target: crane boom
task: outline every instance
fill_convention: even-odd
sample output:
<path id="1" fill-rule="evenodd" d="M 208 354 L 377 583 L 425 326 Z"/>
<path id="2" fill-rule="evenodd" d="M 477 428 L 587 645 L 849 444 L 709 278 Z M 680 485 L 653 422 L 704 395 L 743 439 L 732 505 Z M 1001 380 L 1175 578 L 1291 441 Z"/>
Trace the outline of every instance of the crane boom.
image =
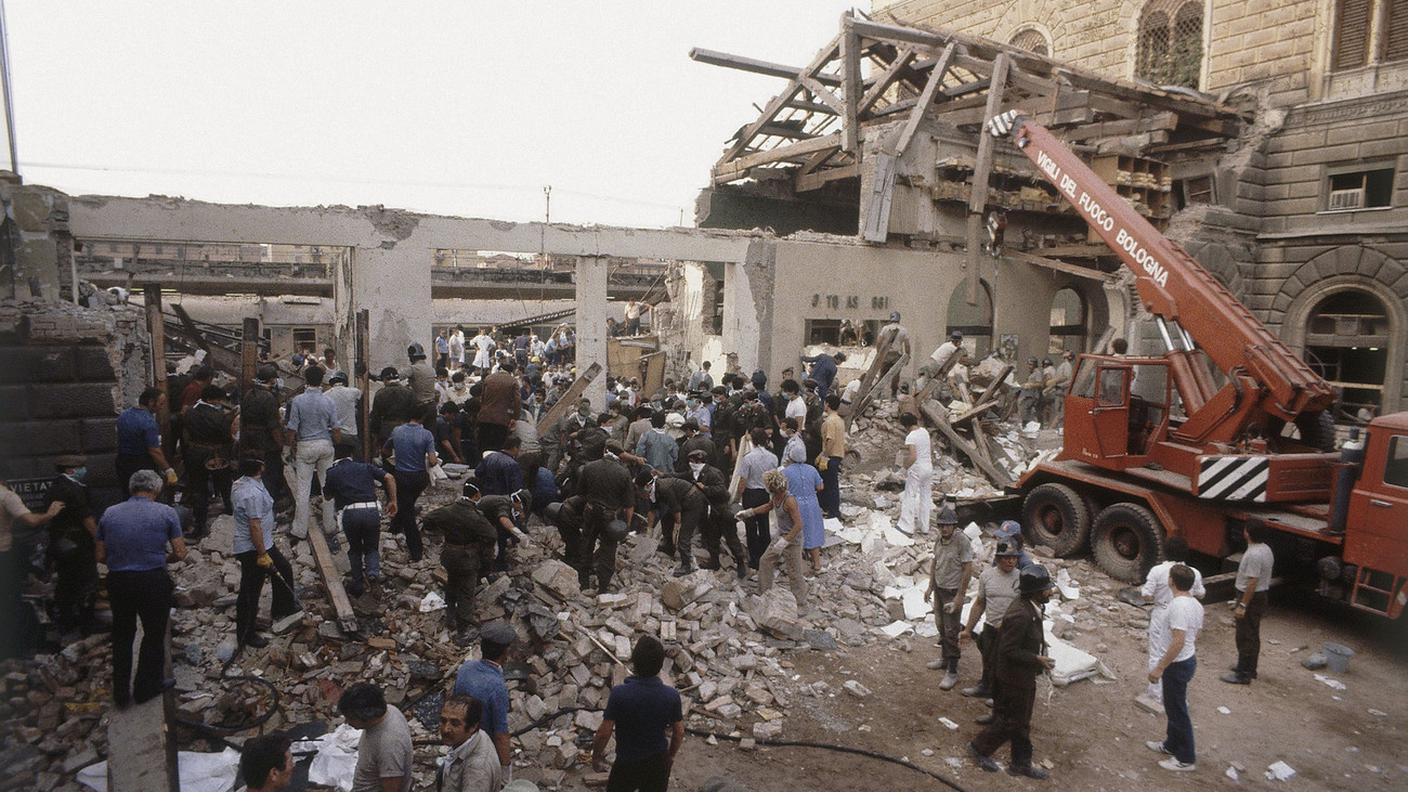
<path id="1" fill-rule="evenodd" d="M 1135 276 L 1137 292 L 1146 309 L 1161 320 L 1167 336 L 1166 322 L 1180 326 L 1219 369 L 1230 376 L 1226 388 L 1238 391 L 1218 401 L 1213 393 L 1203 393 L 1203 403 L 1237 401 L 1246 397 L 1241 387 L 1247 377 L 1261 390 L 1259 410 L 1287 421 L 1326 409 L 1333 399 L 1332 388 L 1303 361 L 1273 335 L 1233 294 L 1177 244 L 1162 235 L 1050 131 L 1013 110 L 988 120 L 988 131 L 996 137 L 1009 137 Z M 1190 419 L 1200 403 L 1189 404 Z M 1170 354 L 1177 352 L 1177 343 L 1170 343 Z"/>

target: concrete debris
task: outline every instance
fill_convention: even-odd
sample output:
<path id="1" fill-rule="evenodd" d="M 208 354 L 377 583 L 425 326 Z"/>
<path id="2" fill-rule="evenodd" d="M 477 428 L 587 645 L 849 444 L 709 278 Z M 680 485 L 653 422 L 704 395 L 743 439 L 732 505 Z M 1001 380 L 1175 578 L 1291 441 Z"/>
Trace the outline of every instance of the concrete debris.
<path id="1" fill-rule="evenodd" d="M 852 695 L 858 698 L 866 698 L 872 694 L 869 689 L 856 680 L 848 680 L 843 684 L 843 688 Z"/>

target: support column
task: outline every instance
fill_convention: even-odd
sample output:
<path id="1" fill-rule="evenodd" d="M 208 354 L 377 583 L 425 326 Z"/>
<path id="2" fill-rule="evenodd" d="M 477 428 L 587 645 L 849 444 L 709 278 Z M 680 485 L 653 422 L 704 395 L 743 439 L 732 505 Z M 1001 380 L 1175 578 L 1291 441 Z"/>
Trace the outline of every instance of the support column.
<path id="1" fill-rule="evenodd" d="M 580 373 L 593 363 L 598 363 L 607 370 L 607 340 L 606 321 L 608 313 L 608 258 L 596 256 L 579 256 L 576 265 L 576 352 L 577 368 Z M 598 412 L 605 410 L 606 376 L 598 376 L 588 386 L 584 395 L 590 399 L 594 410 Z"/>
<path id="2" fill-rule="evenodd" d="M 369 342 L 370 370 L 375 372 L 388 365 L 404 368 L 408 365 L 405 347 L 417 341 L 431 353 L 431 260 L 425 248 L 412 247 L 404 242 L 390 247 L 358 247 L 351 250 L 352 290 L 351 309 L 356 310 L 366 309 L 369 313 L 370 337 Z M 334 281 L 334 290 L 345 288 L 341 282 Z M 344 317 L 338 315 L 339 325 Z"/>

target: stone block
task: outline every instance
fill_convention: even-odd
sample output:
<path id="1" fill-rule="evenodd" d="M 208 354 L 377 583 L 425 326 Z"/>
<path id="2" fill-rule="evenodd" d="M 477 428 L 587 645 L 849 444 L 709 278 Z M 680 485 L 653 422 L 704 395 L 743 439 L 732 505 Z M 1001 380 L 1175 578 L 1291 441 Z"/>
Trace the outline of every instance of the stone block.
<path id="1" fill-rule="evenodd" d="M 6 453 L 16 453 L 22 450 L 39 451 L 50 453 L 59 453 L 63 451 L 75 451 L 80 449 L 80 422 L 73 420 L 54 420 L 52 421 L 28 421 L 12 423 L 0 423 L 0 448 L 8 449 Z"/>
<path id="2" fill-rule="evenodd" d="M 560 561 L 550 559 L 540 564 L 534 571 L 532 575 L 534 582 L 546 589 L 560 599 L 565 600 L 574 599 L 580 596 L 581 590 L 577 573 L 572 567 Z"/>
<path id="3" fill-rule="evenodd" d="M 112 382 L 115 378 L 110 359 L 106 348 L 101 346 L 82 346 L 73 349 L 76 365 L 75 378 L 85 382 Z"/>
<path id="4" fill-rule="evenodd" d="M 661 590 L 661 601 L 665 606 L 673 611 L 679 611 L 702 596 L 713 588 L 714 580 L 712 572 L 705 570 L 699 570 L 688 575 L 666 581 Z"/>
<path id="5" fill-rule="evenodd" d="M 85 383 L 81 384 L 59 384 L 43 386 L 30 386 L 28 395 L 32 415 L 37 418 L 90 417 L 110 416 L 115 414 L 111 385 Z"/>
<path id="6" fill-rule="evenodd" d="M 752 727 L 752 735 L 755 740 L 763 741 L 768 740 L 775 739 L 781 736 L 783 729 L 783 724 L 779 721 L 765 722 L 755 723 Z"/>
<path id="7" fill-rule="evenodd" d="M 73 380 L 75 369 L 73 350 L 68 347 L 24 346 L 0 348 L 0 369 L 15 381 L 26 382 L 60 382 Z"/>
<path id="8" fill-rule="evenodd" d="M 750 601 L 748 611 L 749 615 L 760 628 L 778 637 L 790 640 L 801 640 L 803 632 L 799 619 L 797 602 L 789 589 L 781 587 L 774 587 Z"/>
<path id="9" fill-rule="evenodd" d="M 116 448 L 116 418 L 101 418 L 99 419 L 85 419 L 79 422 L 79 448 L 86 454 L 115 452 Z"/>
<path id="10" fill-rule="evenodd" d="M 0 386 L 0 421 L 19 421 L 29 417 L 28 401 L 28 390 L 26 386 L 20 385 Z"/>
<path id="11" fill-rule="evenodd" d="M 28 232 L 43 232 L 49 230 L 49 223 L 51 211 L 51 203 L 45 195 L 30 191 L 21 191 L 14 194 L 11 198 L 11 213 L 18 227 L 22 230 Z"/>

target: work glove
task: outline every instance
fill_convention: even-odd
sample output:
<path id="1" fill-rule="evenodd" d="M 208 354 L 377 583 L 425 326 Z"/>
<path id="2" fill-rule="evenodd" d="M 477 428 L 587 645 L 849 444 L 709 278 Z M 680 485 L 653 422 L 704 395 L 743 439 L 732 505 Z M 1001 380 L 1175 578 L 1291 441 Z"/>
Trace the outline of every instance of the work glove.
<path id="1" fill-rule="evenodd" d="M 256 563 L 262 569 L 270 569 L 274 566 L 271 557 L 266 553 L 261 553 L 257 556 Z"/>
<path id="2" fill-rule="evenodd" d="M 816 459 L 816 466 L 819 472 L 826 472 L 829 465 L 829 459 L 824 455 L 819 455 Z"/>
<path id="3" fill-rule="evenodd" d="M 745 520 L 750 519 L 754 516 L 754 511 L 751 508 L 747 509 L 742 509 L 737 512 L 736 515 L 737 520 L 741 522 Z"/>
<path id="4" fill-rule="evenodd" d="M 774 542 L 780 551 L 784 550 L 790 545 L 787 539 L 782 537 L 778 537 Z"/>
<path id="5" fill-rule="evenodd" d="M 176 471 L 172 468 L 167 468 L 163 473 L 165 481 L 168 486 L 175 486 L 179 480 Z"/>
<path id="6" fill-rule="evenodd" d="M 951 601 L 943 606 L 943 613 L 951 615 L 958 612 L 958 603 L 954 601 Z"/>

